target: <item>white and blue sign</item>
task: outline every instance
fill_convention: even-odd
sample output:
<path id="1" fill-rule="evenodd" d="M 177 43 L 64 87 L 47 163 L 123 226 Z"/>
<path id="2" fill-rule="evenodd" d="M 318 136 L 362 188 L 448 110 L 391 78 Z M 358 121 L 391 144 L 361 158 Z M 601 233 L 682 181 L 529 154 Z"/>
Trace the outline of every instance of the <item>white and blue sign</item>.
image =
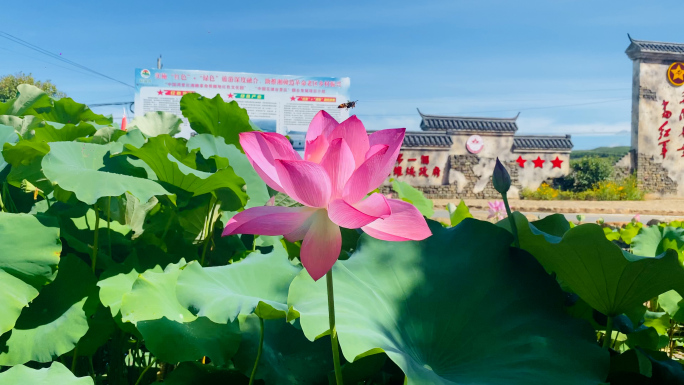
<path id="1" fill-rule="evenodd" d="M 135 73 L 135 114 L 140 115 L 153 111 L 163 111 L 173 113 L 181 117 L 180 98 L 187 93 L 196 93 L 212 98 L 219 94 L 226 101 L 236 101 L 241 107 L 246 109 L 253 123 L 265 131 L 276 132 L 286 135 L 290 132 L 305 132 L 313 116 L 320 110 L 325 110 L 340 122 L 349 117 L 349 110 L 337 106 L 349 100 L 350 78 L 316 77 L 207 71 L 154 69 L 138 68 Z M 184 118 L 181 136 L 189 136 L 192 129 Z"/>

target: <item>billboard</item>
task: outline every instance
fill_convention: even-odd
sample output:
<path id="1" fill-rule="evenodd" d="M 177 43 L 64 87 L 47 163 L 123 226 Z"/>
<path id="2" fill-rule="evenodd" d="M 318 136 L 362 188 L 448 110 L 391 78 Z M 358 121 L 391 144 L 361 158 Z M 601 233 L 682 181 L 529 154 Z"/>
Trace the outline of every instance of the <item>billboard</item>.
<path id="1" fill-rule="evenodd" d="M 349 78 L 278 75 L 188 70 L 150 69 L 138 68 L 135 72 L 135 114 L 139 116 L 152 111 L 163 111 L 176 114 L 184 120 L 181 136 L 190 136 L 191 129 L 180 110 L 180 98 L 187 93 L 196 93 L 212 98 L 218 94 L 226 101 L 236 101 L 241 107 L 246 109 L 253 123 L 265 131 L 276 132 L 285 135 L 292 131 L 305 133 L 313 116 L 320 110 L 325 110 L 340 122 L 349 117 L 349 110 L 341 109 L 337 106 L 349 100 Z"/>

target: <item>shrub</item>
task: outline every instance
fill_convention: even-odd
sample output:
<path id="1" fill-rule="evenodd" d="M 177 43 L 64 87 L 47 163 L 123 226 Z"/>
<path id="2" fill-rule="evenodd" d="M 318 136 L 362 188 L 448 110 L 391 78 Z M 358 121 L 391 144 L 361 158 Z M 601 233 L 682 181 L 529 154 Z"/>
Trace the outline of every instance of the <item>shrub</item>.
<path id="1" fill-rule="evenodd" d="M 609 181 L 601 181 L 594 185 L 592 189 L 577 192 L 567 191 L 563 191 L 552 187 L 545 182 L 536 190 L 524 189 L 521 194 L 523 199 L 542 200 L 596 200 L 600 201 L 613 200 L 643 200 L 645 194 L 638 188 L 634 175 L 617 182 Z"/>
<path id="2" fill-rule="evenodd" d="M 573 170 L 574 187 L 573 187 L 574 191 L 583 191 L 591 189 L 595 185 L 608 179 L 612 173 L 612 166 L 609 160 L 596 157 L 589 157 L 570 162 Z"/>

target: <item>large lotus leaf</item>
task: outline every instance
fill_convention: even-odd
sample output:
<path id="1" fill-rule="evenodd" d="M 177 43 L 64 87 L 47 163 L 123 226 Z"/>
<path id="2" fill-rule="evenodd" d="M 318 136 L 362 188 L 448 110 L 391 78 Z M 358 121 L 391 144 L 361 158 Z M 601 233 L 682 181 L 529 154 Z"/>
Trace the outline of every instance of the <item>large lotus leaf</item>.
<path id="1" fill-rule="evenodd" d="M 52 105 L 52 99 L 42 90 L 32 85 L 22 84 L 17 87 L 18 93 L 17 97 L 4 103 L 0 103 L 0 115 L 7 115 L 22 116 L 33 109 L 38 108 L 50 108 Z"/>
<path id="2" fill-rule="evenodd" d="M 673 290 L 671 290 L 662 294 L 658 296 L 658 303 L 671 317 L 674 321 L 680 323 L 684 323 L 684 301 L 681 295 Z"/>
<path id="3" fill-rule="evenodd" d="M 247 208 L 265 205 L 270 198 L 268 192 L 267 186 L 256 172 L 244 154 L 234 145 L 230 145 L 226 144 L 224 138 L 215 136 L 208 134 L 200 134 L 190 138 L 187 145 L 190 150 L 198 148 L 201 154 L 206 158 L 214 157 L 219 168 L 231 167 L 236 174 L 245 181 L 246 187 L 246 192 L 249 198 L 245 208 Z"/>
<path id="4" fill-rule="evenodd" d="M 31 109 L 24 112 L 28 115 L 34 115 L 46 121 L 67 124 L 75 124 L 86 121 L 90 122 L 94 122 L 98 124 L 111 124 L 113 121 L 111 117 L 107 117 L 94 113 L 89 107 L 84 104 L 78 103 L 70 98 L 66 97 L 54 101 L 48 106 L 35 106 Z"/>
<path id="5" fill-rule="evenodd" d="M 180 304 L 176 296 L 177 281 L 182 267 L 186 265 L 186 261 L 182 260 L 176 264 L 169 264 L 161 273 L 149 270 L 139 275 L 133 284 L 131 291 L 123 295 L 120 311 L 124 322 L 130 322 L 135 324 L 141 321 L 155 320 L 164 317 L 176 322 L 191 322 L 197 318 Z"/>
<path id="6" fill-rule="evenodd" d="M 336 318 L 340 344 L 345 358 L 352 361 L 382 349 L 406 374 L 409 384 L 596 384 L 602 383 L 608 372 L 608 353 L 597 346 L 593 329 L 584 321 L 573 319 L 564 312 L 563 295 L 556 282 L 526 252 L 509 248 L 513 238 L 507 231 L 487 222 L 465 219 L 458 226 L 446 229 L 431 221 L 432 237 L 420 242 L 386 242 L 362 235 L 356 252 L 347 260 L 337 262 L 333 268 Z M 326 280 L 315 281 L 303 270 L 290 286 L 289 303 L 300 313 L 302 330 L 311 341 L 328 331 Z"/>
<path id="7" fill-rule="evenodd" d="M 192 262 L 185 267 L 178 280 L 177 293 L 178 299 L 183 306 L 197 310 L 199 316 L 204 316 L 217 323 L 224 323 L 235 320 L 239 314 L 247 315 L 253 312 L 264 319 L 285 318 L 287 314 L 287 297 L 290 284 L 301 269 L 290 262 L 282 245 L 278 242 L 270 254 L 252 253 L 246 258 L 230 265 L 204 268 L 197 262 Z"/>
<path id="8" fill-rule="evenodd" d="M 0 124 L 0 146 L 4 146 L 5 143 L 14 143 L 18 141 L 19 137 L 14 129 L 14 128 Z M 0 171 L 4 170 L 8 163 L 4 159 L 0 152 Z"/>
<path id="9" fill-rule="evenodd" d="M 423 216 L 430 218 L 434 214 L 433 201 L 426 198 L 422 192 L 413 187 L 408 183 L 396 180 L 392 180 L 392 189 L 397 193 L 397 197 L 402 200 L 412 204 L 420 211 Z"/>
<path id="10" fill-rule="evenodd" d="M 78 378 L 60 362 L 54 361 L 49 368 L 37 369 L 29 368 L 23 365 L 18 365 L 11 368 L 5 372 L 0 373 L 0 384 L 51 385 L 94 385 L 93 379 L 89 376 Z"/>
<path id="11" fill-rule="evenodd" d="M 665 292 L 674 289 L 684 294 L 684 270 L 678 260 L 676 252 L 670 250 L 656 257 L 640 257 L 622 250 L 606 238 L 601 227 L 594 224 L 584 224 L 573 228 L 566 232 L 562 238 L 544 233 L 528 222 L 522 214 L 514 213 L 519 234 L 521 247 L 531 253 L 548 271 L 556 273 L 558 278 L 597 311 L 610 316 L 616 316 Z"/>
<path id="12" fill-rule="evenodd" d="M 73 255 L 68 255 L 60 259 L 57 277 L 54 282 L 44 288 L 30 306 L 25 308 L 18 319 L 14 328 L 0 337 L 0 365 L 13 365 L 22 364 L 29 361 L 48 362 L 72 350 L 88 330 L 88 317 L 95 312 L 97 301 L 87 301 L 89 297 L 96 298 L 97 293 L 96 280 L 89 266 Z"/>
<path id="13" fill-rule="evenodd" d="M 256 379 L 263 379 L 266 384 L 301 385 L 308 384 L 313 385 L 325 383 L 328 373 L 334 369 L 332 359 L 330 338 L 324 337 L 312 342 L 305 337 L 302 331 L 281 319 L 264 321 L 264 343 L 256 375 Z M 247 375 L 251 374 L 258 350 L 260 334 L 260 323 L 257 316 L 239 316 L 242 338 L 239 349 L 233 360 L 235 367 Z"/>
<path id="14" fill-rule="evenodd" d="M 81 122 L 76 125 L 74 124 L 44 124 L 36 128 L 35 128 L 33 137 L 28 140 L 33 142 L 50 142 L 73 141 L 77 139 L 95 134 L 97 130 L 92 124 Z"/>
<path id="15" fill-rule="evenodd" d="M 22 138 L 27 139 L 31 137 L 33 133 L 33 130 L 41 124 L 42 120 L 36 117 L 32 116 L 19 117 L 10 115 L 0 115 L 0 124 L 12 127 Z"/>
<path id="16" fill-rule="evenodd" d="M 462 199 L 457 206 L 449 208 L 450 222 L 451 226 L 455 226 L 459 224 L 463 220 L 467 218 L 473 218 L 472 214 L 470 213 L 469 209 Z"/>
<path id="17" fill-rule="evenodd" d="M 188 120 L 193 130 L 200 134 L 210 134 L 224 138 L 227 144 L 233 144 L 242 151 L 242 148 L 239 142 L 239 133 L 244 132 L 255 131 L 250 124 L 248 115 L 245 109 L 241 108 L 236 101 L 224 102 L 219 93 L 212 99 L 208 98 L 197 93 L 189 93 L 182 97 L 180 103 L 180 107 L 183 114 Z"/>
<path id="18" fill-rule="evenodd" d="M 18 214 L 0 213 L 0 335 L 12 329 L 23 308 L 37 296 L 42 286 L 52 280 L 59 261 L 61 246 L 59 240 L 60 231 L 55 220 L 46 216 L 36 216 L 25 214 Z"/>
<path id="19" fill-rule="evenodd" d="M 161 382 L 155 382 L 155 384 L 174 385 L 194 385 L 198 384 L 207 385 L 221 385 L 225 384 L 236 385 L 248 385 L 249 378 L 238 372 L 233 370 L 228 370 L 215 367 L 211 365 L 204 365 L 198 362 L 185 362 L 180 364 Z"/>
<path id="20" fill-rule="evenodd" d="M 628 245 L 631 245 L 633 239 L 639 232 L 643 228 L 643 224 L 639 222 L 635 223 L 628 223 L 625 227 L 620 230 L 620 239 Z"/>
<path id="21" fill-rule="evenodd" d="M 204 317 L 186 323 L 173 321 L 164 317 L 156 320 L 139 321 L 136 326 L 144 338 L 146 348 L 160 360 L 164 362 L 174 363 L 199 360 L 206 355 L 216 366 L 225 366 L 237 351 L 241 341 L 240 328 L 237 321 L 225 324 L 215 323 Z"/>
<path id="22" fill-rule="evenodd" d="M 58 184 L 62 189 L 73 192 L 80 201 L 90 205 L 95 204 L 99 198 L 109 196 L 120 196 L 127 191 L 142 201 L 148 201 L 152 196 L 170 194 L 163 187 L 154 181 L 110 172 L 102 171 L 105 167 L 105 158 L 108 158 L 111 147 L 96 144 L 72 142 L 57 142 L 50 145 L 51 150 L 42 160 L 43 171 L 46 177 L 54 183 Z"/>
<path id="23" fill-rule="evenodd" d="M 160 266 L 156 266 L 147 268 L 142 266 L 139 262 L 138 258 L 135 254 L 130 256 L 121 264 L 117 264 L 104 271 L 100 277 L 100 281 L 96 284 L 100 287 L 99 294 L 100 300 L 103 305 L 110 308 L 112 316 L 116 316 L 119 313 L 123 296 L 131 291 L 134 283 L 138 279 L 139 275 L 146 271 L 160 273 L 164 272 Z"/>
<path id="24" fill-rule="evenodd" d="M 5 143 L 2 151 L 5 161 L 9 163 L 12 167 L 7 177 L 7 182 L 16 187 L 20 187 L 24 181 L 27 181 L 47 194 L 53 191 L 53 185 L 44 175 L 42 169 L 42 160 L 44 155 L 48 153 L 50 149 L 47 143 L 41 142 L 33 142 L 26 140 L 22 140 L 13 145 Z"/>
<path id="25" fill-rule="evenodd" d="M 121 130 L 119 127 L 111 126 L 106 126 L 98 129 L 91 137 L 87 138 L 80 138 L 79 141 L 92 143 L 99 144 L 105 144 L 115 142 L 122 137 L 126 135 L 126 131 Z"/>
<path id="26" fill-rule="evenodd" d="M 150 137 L 166 134 L 173 136 L 181 132 L 180 125 L 182 124 L 182 120 L 177 116 L 168 112 L 159 111 L 155 112 L 149 112 L 142 116 L 138 116 L 131 121 L 129 130 L 136 128 L 140 130 L 145 136 Z"/>
<path id="27" fill-rule="evenodd" d="M 662 254 L 665 250 L 670 249 L 677 251 L 681 257 L 684 250 L 684 229 L 667 226 L 666 227 L 654 226 L 642 227 L 640 232 L 632 240 L 631 246 L 633 254 L 644 256 L 654 257 L 657 255 Z"/>
<path id="28" fill-rule="evenodd" d="M 140 149 L 130 145 L 125 145 L 126 150 L 122 153 L 135 156 L 146 162 L 154 172 L 159 181 L 169 184 L 192 193 L 196 196 L 212 192 L 218 189 L 226 189 L 231 192 L 234 199 L 234 209 L 242 207 L 248 198 L 242 188 L 245 182 L 230 168 L 221 169 L 214 173 L 200 171 L 193 168 L 195 152 L 188 152 L 182 140 L 165 135 L 151 137 Z"/>

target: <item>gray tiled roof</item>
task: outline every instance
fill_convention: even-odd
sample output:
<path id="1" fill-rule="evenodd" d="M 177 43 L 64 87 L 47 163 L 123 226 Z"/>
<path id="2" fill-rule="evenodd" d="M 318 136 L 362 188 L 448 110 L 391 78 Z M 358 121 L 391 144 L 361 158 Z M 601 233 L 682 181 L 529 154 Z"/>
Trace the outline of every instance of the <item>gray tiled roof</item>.
<path id="1" fill-rule="evenodd" d="M 419 109 L 418 111 L 422 118 L 420 126 L 423 131 L 432 131 L 437 130 L 452 133 L 458 131 L 477 131 L 500 132 L 507 132 L 514 133 L 518 128 L 516 122 L 517 116 L 514 118 L 491 118 L 469 117 L 445 116 L 422 114 Z"/>
<path id="2" fill-rule="evenodd" d="M 541 136 L 530 135 L 528 136 L 514 136 L 513 149 L 514 150 L 571 150 L 573 146 L 570 135 L 560 136 Z"/>
<path id="3" fill-rule="evenodd" d="M 444 134 L 434 134 L 420 133 L 406 132 L 403 143 L 403 147 L 425 147 L 446 148 L 450 148 L 453 143 L 451 136 Z"/>
<path id="4" fill-rule="evenodd" d="M 684 44 L 680 43 L 674 43 L 650 41 L 636 40 L 629 37 L 631 43 L 626 52 L 631 59 L 644 58 L 650 58 L 661 59 L 672 58 L 679 59 L 679 57 L 684 57 Z"/>

